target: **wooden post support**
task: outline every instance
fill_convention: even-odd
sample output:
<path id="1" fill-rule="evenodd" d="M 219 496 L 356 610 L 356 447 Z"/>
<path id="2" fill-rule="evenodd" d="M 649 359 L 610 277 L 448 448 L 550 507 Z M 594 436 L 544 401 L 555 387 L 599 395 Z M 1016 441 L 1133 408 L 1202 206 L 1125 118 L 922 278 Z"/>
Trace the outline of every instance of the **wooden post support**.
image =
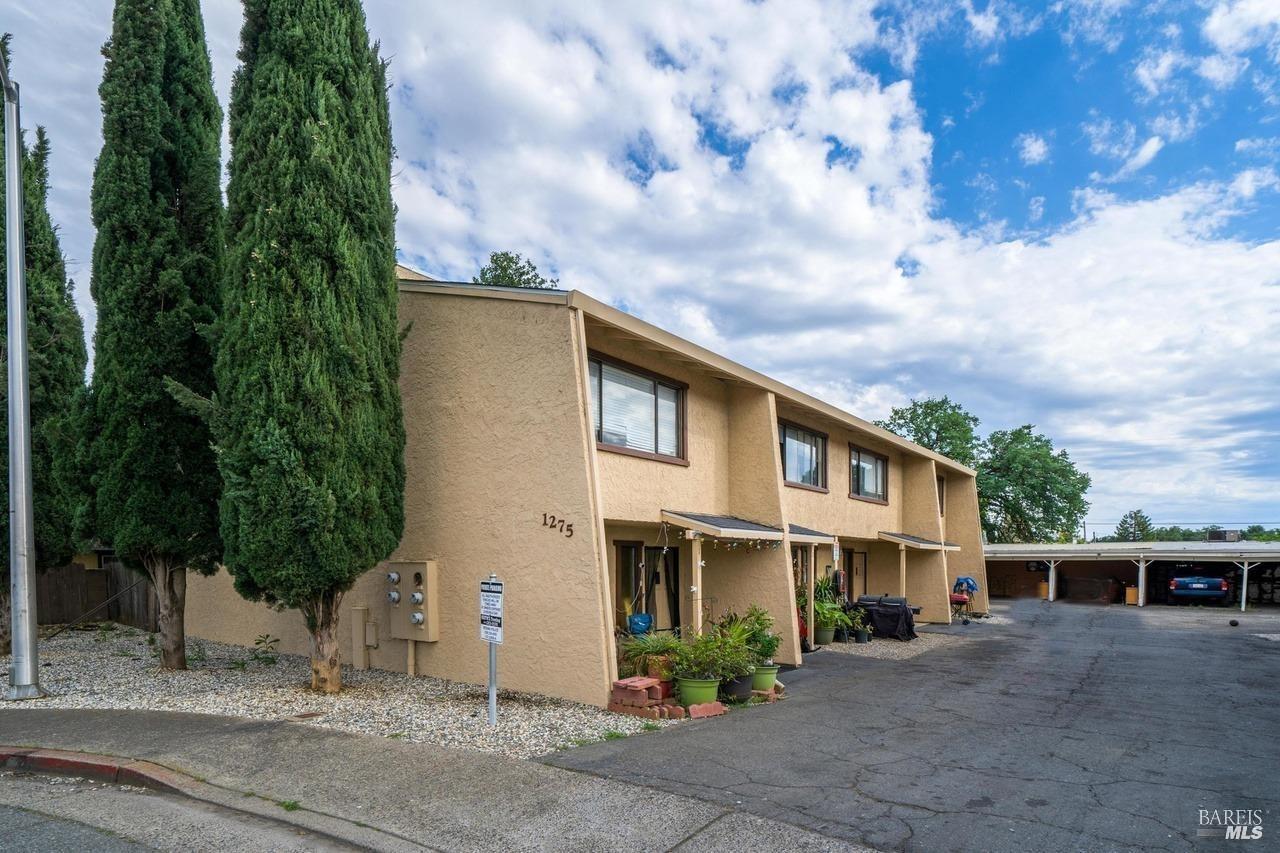
<path id="1" fill-rule="evenodd" d="M 899 544 L 899 576 L 899 594 L 905 601 L 907 594 L 907 553 L 905 545 Z"/>
<path id="2" fill-rule="evenodd" d="M 1145 557 L 1141 557 L 1138 562 L 1138 607 L 1144 607 L 1147 602 L 1147 561 Z"/>
<path id="3" fill-rule="evenodd" d="M 1048 595 L 1047 599 L 1050 603 L 1056 601 L 1057 575 L 1057 566 L 1059 561 L 1055 560 L 1048 560 L 1049 569 L 1048 576 Z"/>
<path id="4" fill-rule="evenodd" d="M 807 604 L 806 623 L 808 627 L 809 639 L 811 648 L 816 648 L 815 636 L 815 573 L 814 546 L 810 545 L 808 551 L 808 565 L 806 581 L 807 589 Z"/>
<path id="5" fill-rule="evenodd" d="M 695 634 L 702 634 L 703 612 L 702 614 L 703 602 L 702 539 L 696 535 L 691 537 L 692 564 L 691 579 L 691 606 L 693 622 L 692 626 Z"/>

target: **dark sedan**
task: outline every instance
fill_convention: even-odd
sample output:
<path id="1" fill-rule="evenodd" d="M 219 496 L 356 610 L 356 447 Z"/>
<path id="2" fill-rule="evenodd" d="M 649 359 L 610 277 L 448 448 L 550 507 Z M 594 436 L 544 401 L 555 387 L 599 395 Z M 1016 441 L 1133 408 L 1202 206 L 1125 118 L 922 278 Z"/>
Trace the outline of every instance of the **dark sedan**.
<path id="1" fill-rule="evenodd" d="M 1217 577 L 1195 576 L 1180 576 L 1169 579 L 1169 594 L 1171 603 L 1197 602 L 1223 604 L 1227 603 L 1229 585 L 1226 579 Z"/>

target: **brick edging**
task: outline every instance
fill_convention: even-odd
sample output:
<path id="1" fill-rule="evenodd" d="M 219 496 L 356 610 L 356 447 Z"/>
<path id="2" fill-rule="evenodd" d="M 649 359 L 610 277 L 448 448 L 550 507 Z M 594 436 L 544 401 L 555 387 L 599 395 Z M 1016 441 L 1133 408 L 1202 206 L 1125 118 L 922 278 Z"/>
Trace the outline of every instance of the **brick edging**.
<path id="1" fill-rule="evenodd" d="M 185 794 L 194 780 L 152 762 L 87 753 L 53 749 L 31 748 L 0 745 L 0 768 L 80 776 L 106 782 L 144 787 L 169 793 Z"/>

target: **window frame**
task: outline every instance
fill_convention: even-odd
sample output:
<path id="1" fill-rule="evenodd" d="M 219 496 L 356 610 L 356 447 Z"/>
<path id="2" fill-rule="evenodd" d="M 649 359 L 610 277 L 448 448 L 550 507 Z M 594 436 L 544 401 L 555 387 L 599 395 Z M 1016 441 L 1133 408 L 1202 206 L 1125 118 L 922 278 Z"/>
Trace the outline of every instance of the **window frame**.
<path id="1" fill-rule="evenodd" d="M 855 444 L 849 443 L 849 471 L 850 477 L 849 498 L 881 505 L 888 505 L 890 494 L 890 461 L 887 455 Z M 863 495 L 858 490 L 858 468 L 855 464 L 855 458 L 859 458 L 864 455 L 877 459 L 883 464 L 884 482 L 884 492 L 883 497 L 874 495 Z"/>
<path id="2" fill-rule="evenodd" d="M 824 494 L 829 493 L 829 436 L 825 433 L 795 422 L 779 418 L 777 422 L 778 426 L 778 444 L 784 485 L 794 488 L 812 491 Z M 821 454 L 821 463 L 819 467 L 821 486 L 816 486 L 789 479 L 786 469 L 785 437 L 784 432 L 787 427 L 810 434 L 820 440 Z"/>
<path id="3" fill-rule="evenodd" d="M 597 450 L 689 467 L 688 449 L 687 412 L 688 384 L 595 350 L 588 350 L 586 376 L 589 387 L 592 381 L 590 367 L 592 361 L 651 380 L 655 383 L 654 404 L 655 448 L 657 444 L 658 395 L 656 386 L 663 385 L 676 391 L 676 428 L 677 456 L 637 449 L 604 441 L 602 431 L 597 431 L 594 419 L 594 412 L 590 412 L 591 427 Z M 601 416 L 603 424 L 603 369 L 598 372 L 598 385 L 595 391 L 601 405 Z M 592 389 L 588 387 L 588 402 L 589 412 Z"/>

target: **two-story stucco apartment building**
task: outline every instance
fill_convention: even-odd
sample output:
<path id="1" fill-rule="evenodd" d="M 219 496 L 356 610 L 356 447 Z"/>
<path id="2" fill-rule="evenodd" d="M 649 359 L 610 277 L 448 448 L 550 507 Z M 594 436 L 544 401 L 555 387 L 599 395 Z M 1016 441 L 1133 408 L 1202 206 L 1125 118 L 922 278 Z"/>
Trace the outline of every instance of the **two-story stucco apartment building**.
<path id="1" fill-rule="evenodd" d="M 949 590 L 957 575 L 976 576 L 982 587 L 975 609 L 987 609 L 974 471 L 577 291 L 531 290 L 436 282 L 401 269 L 400 322 L 412 326 L 404 343 L 401 384 L 407 439 L 404 537 L 388 571 L 363 576 L 345 598 L 344 661 L 473 682 L 483 682 L 488 659 L 478 633 L 478 583 L 493 571 L 506 583 L 505 641 L 499 654 L 501 685 L 603 705 L 616 670 L 616 632 L 632 613 L 651 613 L 658 628 L 701 625 L 703 620 L 759 603 L 775 616 L 784 639 L 779 662 L 801 663 L 795 586 L 840 570 L 848 594 L 905 595 L 927 621 L 949 621 Z M 194 636 L 245 644 L 264 632 L 281 638 L 284 651 L 305 653 L 307 639 L 297 613 L 280 613 L 238 599 L 227 574 L 189 580 L 188 630 Z"/>

